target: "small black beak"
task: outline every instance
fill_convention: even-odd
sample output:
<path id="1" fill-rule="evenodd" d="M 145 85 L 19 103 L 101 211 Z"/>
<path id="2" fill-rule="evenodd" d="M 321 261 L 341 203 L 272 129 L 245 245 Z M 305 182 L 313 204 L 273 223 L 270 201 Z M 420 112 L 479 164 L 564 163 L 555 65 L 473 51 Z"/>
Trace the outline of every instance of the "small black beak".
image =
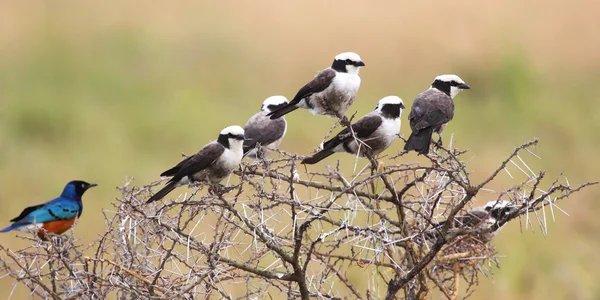
<path id="1" fill-rule="evenodd" d="M 355 66 L 360 67 L 366 66 L 365 65 L 365 63 L 361 61 L 360 61 L 356 63 Z"/>
<path id="2" fill-rule="evenodd" d="M 243 135 L 239 135 L 235 138 L 241 140 L 246 140 L 244 135 L 242 134 Z"/>
<path id="3" fill-rule="evenodd" d="M 405 109 L 405 105 L 402 103 L 400 103 L 400 107 L 401 109 Z"/>
<path id="4" fill-rule="evenodd" d="M 459 84 L 457 87 L 460 89 L 470 89 L 469 85 L 465 84 L 467 83 L 461 83 L 463 84 Z"/>
<path id="5" fill-rule="evenodd" d="M 87 188 L 87 189 L 98 186 L 98 185 L 94 183 L 90 183 Z"/>

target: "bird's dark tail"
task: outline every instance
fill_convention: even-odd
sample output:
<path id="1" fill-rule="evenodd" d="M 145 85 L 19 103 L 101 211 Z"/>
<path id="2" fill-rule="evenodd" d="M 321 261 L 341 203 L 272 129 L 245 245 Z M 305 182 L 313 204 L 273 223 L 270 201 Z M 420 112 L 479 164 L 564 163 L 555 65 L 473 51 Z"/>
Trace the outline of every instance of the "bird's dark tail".
<path id="1" fill-rule="evenodd" d="M 306 158 L 302 160 L 302 163 L 305 164 L 315 164 L 324 159 L 328 157 L 334 153 L 333 151 L 326 149 L 320 151 L 311 157 Z"/>
<path id="2" fill-rule="evenodd" d="M 428 154 L 429 152 L 430 145 L 433 132 L 433 127 L 429 127 L 421 130 L 416 134 L 413 132 L 409 137 L 404 147 L 404 150 L 409 151 L 413 150 L 421 154 Z"/>
<path id="3" fill-rule="evenodd" d="M 146 203 L 150 203 L 155 201 L 160 200 L 177 187 L 177 182 L 169 182 L 168 184 L 151 197 L 148 199 Z"/>
<path id="4" fill-rule="evenodd" d="M 285 106 L 266 115 L 271 117 L 269 118 L 271 119 L 276 119 L 281 117 L 299 108 L 293 104 L 289 104 Z"/>

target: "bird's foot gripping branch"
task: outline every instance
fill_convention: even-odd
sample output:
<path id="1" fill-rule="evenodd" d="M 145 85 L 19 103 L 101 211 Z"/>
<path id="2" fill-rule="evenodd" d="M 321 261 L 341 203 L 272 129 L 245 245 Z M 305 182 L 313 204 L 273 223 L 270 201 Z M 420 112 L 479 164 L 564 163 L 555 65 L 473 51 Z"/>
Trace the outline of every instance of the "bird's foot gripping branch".
<path id="1" fill-rule="evenodd" d="M 434 293 L 453 300 L 461 290 L 472 291 L 481 272 L 492 272 L 491 265 L 496 264 L 496 250 L 489 241 L 506 222 L 518 221 L 530 229 L 535 222 L 545 229 L 546 214 L 561 212 L 557 202 L 594 183 L 573 186 L 564 178 L 545 181 L 545 173 L 533 171 L 525 162 L 535 158 L 531 149 L 538 141 L 532 141 L 516 148 L 482 179 L 475 180 L 463 158 L 465 152 L 453 149 L 437 149 L 423 158 L 422 163 L 408 162 L 406 154 L 384 160 L 383 167 L 374 159 L 360 161 L 353 172 L 332 165 L 324 172 L 311 172 L 297 160 L 296 156 L 281 152 L 279 158 L 249 168 L 244 166 L 231 177 L 228 189 L 221 193 L 186 188 L 152 204 L 145 205 L 157 183 L 136 187 L 131 180 L 120 188 L 121 194 L 113 209 L 105 210 L 107 228 L 92 245 L 82 245 L 69 234 L 63 236 L 59 246 L 53 237 L 50 243 L 35 242 L 33 246 L 18 250 L 0 246 L 0 270 L 37 296 L 62 299 L 97 298 L 119 295 L 129 298 L 150 298 L 154 297 L 184 299 L 202 298 L 208 295 L 231 299 L 242 297 L 279 298 L 401 298 L 420 299 Z"/>

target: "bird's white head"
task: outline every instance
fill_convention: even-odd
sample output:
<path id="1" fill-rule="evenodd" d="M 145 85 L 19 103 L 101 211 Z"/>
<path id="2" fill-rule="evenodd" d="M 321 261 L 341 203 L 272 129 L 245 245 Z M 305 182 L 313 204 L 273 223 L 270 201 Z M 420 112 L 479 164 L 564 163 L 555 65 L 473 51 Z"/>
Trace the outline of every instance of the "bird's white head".
<path id="1" fill-rule="evenodd" d="M 454 98 L 461 90 L 466 89 L 470 89 L 469 85 L 466 84 L 459 76 L 452 74 L 443 74 L 445 75 L 440 75 L 435 78 L 431 86 L 431 87 L 439 90 L 443 92 L 452 98 Z"/>
<path id="2" fill-rule="evenodd" d="M 405 107 L 403 101 L 400 97 L 396 96 L 387 96 L 381 99 L 380 99 L 374 111 L 380 112 L 385 118 L 391 119 L 395 119 L 399 118 L 402 111 Z"/>
<path id="3" fill-rule="evenodd" d="M 498 221 L 510 214 L 519 209 L 517 205 L 505 200 L 498 200 L 496 201 L 491 201 L 485 204 L 484 209 L 485 211 L 489 212 L 491 217 L 494 221 Z"/>
<path id="4" fill-rule="evenodd" d="M 506 200 L 493 200 L 495 201 L 491 201 L 485 204 L 484 208 L 489 211 L 490 210 L 494 208 L 502 208 L 510 206 L 512 206 L 514 205 L 510 202 Z"/>
<path id="5" fill-rule="evenodd" d="M 244 133 L 244 129 L 240 126 L 236 125 L 231 125 L 233 126 L 229 126 L 223 129 L 220 134 L 224 135 L 228 135 L 234 137 L 236 136 L 244 138 L 243 137 Z"/>
<path id="6" fill-rule="evenodd" d="M 358 74 L 359 68 L 365 66 L 365 64 L 362 60 L 359 55 L 353 52 L 345 52 L 337 55 L 335 58 L 331 68 L 338 72 L 342 72 L 354 74 Z"/>
<path id="7" fill-rule="evenodd" d="M 231 148 L 233 147 L 237 148 L 241 151 L 243 143 L 245 138 L 244 134 L 244 130 L 241 126 L 233 125 L 235 126 L 230 126 L 223 129 L 220 134 L 218 141 L 227 148 Z"/>
<path id="8" fill-rule="evenodd" d="M 288 102 L 287 98 L 283 96 L 278 95 L 276 96 L 272 96 L 265 99 L 261 107 L 261 111 L 268 113 L 269 113 L 278 109 L 288 104 Z"/>

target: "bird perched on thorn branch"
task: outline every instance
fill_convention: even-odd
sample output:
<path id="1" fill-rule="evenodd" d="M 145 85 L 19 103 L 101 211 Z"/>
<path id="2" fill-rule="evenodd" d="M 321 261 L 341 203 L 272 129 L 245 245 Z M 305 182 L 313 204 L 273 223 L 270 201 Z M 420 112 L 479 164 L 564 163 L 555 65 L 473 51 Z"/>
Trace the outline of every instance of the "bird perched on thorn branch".
<path id="1" fill-rule="evenodd" d="M 1 230 L 0 232 L 6 232 L 14 230 L 29 232 L 37 232 L 38 236 L 43 240 L 47 240 L 47 234 L 61 234 L 70 229 L 78 218 L 81 217 L 83 209 L 82 196 L 88 189 L 98 185 L 82 181 L 76 180 L 68 183 L 64 188 L 60 196 L 46 203 L 25 208 L 20 215 L 10 220 L 13 224 Z"/>
<path id="2" fill-rule="evenodd" d="M 358 154 L 363 157 L 368 150 L 372 155 L 376 155 L 386 150 L 397 137 L 400 131 L 401 122 L 400 116 L 404 106 L 402 99 L 396 96 L 388 96 L 381 99 L 378 103 L 374 111 L 362 117 L 355 123 L 344 129 L 331 139 L 323 143 L 322 149 L 311 157 L 304 159 L 301 163 L 308 164 L 314 164 L 331 155 L 336 152 L 346 152 L 352 154 Z"/>
<path id="3" fill-rule="evenodd" d="M 216 142 L 212 142 L 206 145 L 196 154 L 185 159 L 172 168 L 162 173 L 160 176 L 164 176 L 171 177 L 166 186 L 150 197 L 147 203 L 153 202 L 161 199 L 177 187 L 194 182 L 206 181 L 212 184 L 216 184 L 229 176 L 239 165 L 243 156 L 244 129 L 239 126 L 229 126 L 222 130 Z"/>
<path id="4" fill-rule="evenodd" d="M 408 117 L 409 119 L 412 132 L 404 146 L 404 150 L 409 151 L 414 150 L 421 154 L 428 154 L 433 132 L 439 133 L 440 137 L 438 142 L 441 147 L 442 141 L 441 134 L 447 123 L 454 118 L 454 104 L 453 99 L 461 90 L 470 88 L 461 78 L 456 75 L 451 74 L 437 76 L 434 80 L 430 88 L 417 96 L 413 103 Z"/>
<path id="5" fill-rule="evenodd" d="M 345 114 L 353 102 L 360 86 L 361 80 L 359 74 L 359 69 L 365 65 L 358 54 L 351 52 L 345 52 L 336 56 L 331 66 L 319 72 L 314 79 L 302 87 L 288 105 L 282 107 L 268 114 L 273 119 L 281 117 L 299 108 L 307 109 L 311 111 L 314 115 L 319 114 L 339 118 L 344 126 L 348 121 Z"/>
<path id="6" fill-rule="evenodd" d="M 277 149 L 284 137 L 287 129 L 287 123 L 284 117 L 274 119 L 270 119 L 267 114 L 280 108 L 288 104 L 288 100 L 283 96 L 271 96 L 264 101 L 259 112 L 254 115 L 249 119 L 244 127 L 245 135 L 245 139 L 243 148 L 244 156 L 254 159 L 264 158 L 267 153 L 271 150 Z"/>
<path id="7" fill-rule="evenodd" d="M 501 230 L 500 222 L 510 214 L 519 209 L 519 207 L 506 200 L 498 200 L 496 201 L 490 201 L 483 206 L 474 208 L 459 216 L 456 216 L 450 228 L 457 228 L 480 229 L 484 231 L 477 236 L 480 241 L 484 243 L 490 242 L 494 236 Z M 435 236 L 438 231 L 444 226 L 447 220 L 434 224 L 434 227 L 426 234 L 430 239 Z"/>

